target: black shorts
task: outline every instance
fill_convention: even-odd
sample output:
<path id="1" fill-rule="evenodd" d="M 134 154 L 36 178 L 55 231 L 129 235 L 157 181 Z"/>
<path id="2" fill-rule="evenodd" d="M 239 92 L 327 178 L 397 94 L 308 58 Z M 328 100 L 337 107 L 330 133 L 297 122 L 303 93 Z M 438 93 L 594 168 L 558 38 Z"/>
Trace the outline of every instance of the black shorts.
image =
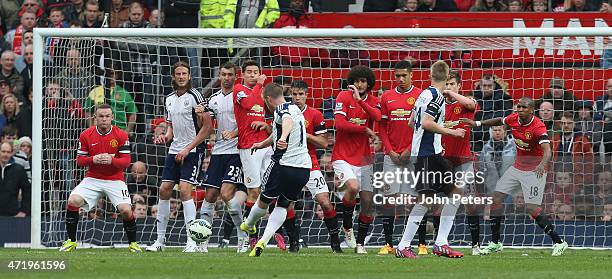
<path id="1" fill-rule="evenodd" d="M 238 154 L 221 154 L 219 155 L 212 155 L 210 161 L 208 168 L 207 168 L 205 181 L 203 182 L 202 186 L 207 187 L 211 187 L 219 189 L 221 188 L 222 183 L 231 183 L 237 185 L 239 189 L 243 183 L 242 164 Z"/>
<path id="2" fill-rule="evenodd" d="M 279 163 L 272 161 L 265 173 L 262 180 L 262 190 L 260 198 L 266 203 L 270 203 L 273 199 L 277 198 L 277 206 L 284 207 L 288 207 L 290 203 L 298 200 L 303 189 L 309 181 L 310 173 L 310 169 L 306 168 L 300 168 L 280 165 Z"/>
<path id="3" fill-rule="evenodd" d="M 182 164 L 177 163 L 175 159 L 176 154 L 168 154 L 166 157 L 164 166 L 162 174 L 162 182 L 175 182 L 173 183 L 185 182 L 189 183 L 193 185 L 198 185 L 198 179 L 203 158 L 202 153 L 191 152 L 184 158 Z"/>
<path id="4" fill-rule="evenodd" d="M 440 155 L 429 156 L 417 157 L 415 165 L 415 172 L 420 172 L 419 178 L 416 182 L 416 190 L 419 194 L 434 193 L 439 193 L 451 189 L 446 186 L 454 186 L 454 181 L 453 170 L 449 162 Z"/>

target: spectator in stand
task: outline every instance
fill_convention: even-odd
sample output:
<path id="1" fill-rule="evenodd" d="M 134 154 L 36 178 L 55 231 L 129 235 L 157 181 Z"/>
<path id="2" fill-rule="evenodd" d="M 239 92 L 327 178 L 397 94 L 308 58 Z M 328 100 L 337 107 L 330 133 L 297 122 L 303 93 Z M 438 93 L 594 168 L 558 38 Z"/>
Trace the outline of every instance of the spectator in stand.
<path id="1" fill-rule="evenodd" d="M 606 170 L 598 173 L 597 172 L 597 177 L 596 184 L 598 187 L 597 196 L 602 199 L 605 199 L 612 198 L 612 171 Z"/>
<path id="2" fill-rule="evenodd" d="M 64 14 L 67 21 L 69 22 L 77 20 L 81 22 L 85 22 L 86 8 L 87 3 L 86 5 L 87 0 L 70 0 L 70 5 L 65 6 L 64 9 Z"/>
<path id="3" fill-rule="evenodd" d="M 577 110 L 577 115 L 575 131 L 583 134 L 593 145 L 593 149 L 594 151 L 598 150 L 599 143 L 594 141 L 594 139 L 601 139 L 603 130 L 603 123 L 600 121 L 595 122 L 592 117 L 593 113 L 593 105 L 591 101 L 586 100 L 584 101 L 578 101 L 575 106 Z"/>
<path id="4" fill-rule="evenodd" d="M 136 202 L 138 203 L 134 203 L 133 210 L 133 215 L 135 219 L 142 219 L 147 217 L 147 205 L 141 202 Z"/>
<path id="5" fill-rule="evenodd" d="M 475 4 L 476 0 L 454 0 L 459 11 L 466 12 Z"/>
<path id="6" fill-rule="evenodd" d="M 44 7 L 46 7 L 46 12 L 48 13 L 51 9 L 55 8 L 59 8 L 63 9 L 71 5 L 70 0 L 40 0 Z"/>
<path id="7" fill-rule="evenodd" d="M 554 182 L 552 187 L 548 187 L 554 196 L 554 200 L 562 201 L 560 202 L 565 203 L 571 203 L 574 198 L 578 192 L 582 189 L 583 184 L 580 184 L 575 181 L 575 178 L 572 174 L 571 167 L 564 168 L 560 166 L 559 170 L 554 173 Z"/>
<path id="8" fill-rule="evenodd" d="M 480 108 L 476 113 L 475 120 L 489 119 L 499 117 L 504 117 L 510 114 L 513 106 L 512 99 L 505 91 L 506 83 L 490 74 L 484 74 L 478 84 L 477 84 L 473 93 L 474 99 L 476 99 Z M 472 132 L 473 150 L 477 152 L 482 149 L 484 142 L 488 141 L 489 137 L 488 129 L 484 129 L 481 125 L 481 127 L 473 127 Z"/>
<path id="9" fill-rule="evenodd" d="M 128 189 L 131 194 L 138 194 L 143 196 L 146 200 L 148 204 L 154 204 L 157 200 L 157 188 L 159 184 L 158 179 L 153 175 L 149 175 L 147 165 L 141 161 L 137 161 L 132 164 L 131 171 L 126 182 Z"/>
<path id="10" fill-rule="evenodd" d="M 523 1 L 521 0 L 511 0 L 509 1 L 508 2 L 508 11 L 511 12 L 524 12 Z"/>
<path id="11" fill-rule="evenodd" d="M 514 140 L 511 135 L 507 133 L 505 126 L 495 126 L 489 128 L 491 137 L 483 147 L 479 160 L 482 172 L 484 173 L 486 193 L 492 193 L 494 190 L 497 182 L 504 172 L 514 163 L 514 159 L 517 152 Z"/>
<path id="12" fill-rule="evenodd" d="M 600 12 L 607 13 L 612 13 L 612 0 L 602 1 L 600 8 Z"/>
<path id="13" fill-rule="evenodd" d="M 456 4 L 454 0 L 422 0 L 422 1 L 417 10 L 417 12 L 454 12 L 459 11 Z"/>
<path id="14" fill-rule="evenodd" d="M 404 1 L 402 0 L 365 0 L 363 6 L 363 12 L 392 12 L 401 7 Z"/>
<path id="15" fill-rule="evenodd" d="M 0 78 L 0 101 L 2 97 L 6 95 L 13 95 L 12 88 L 8 79 L 1 77 Z"/>
<path id="16" fill-rule="evenodd" d="M 6 125 L 11 125 L 17 128 L 19 136 L 31 136 L 31 129 L 32 124 L 31 119 L 31 115 L 25 115 L 28 113 L 22 113 L 20 110 L 20 105 L 17 99 L 14 95 L 6 95 L 2 97 L 2 102 L 0 105 L 0 113 L 2 113 L 6 119 Z"/>
<path id="17" fill-rule="evenodd" d="M 111 124 L 115 125 L 127 133 L 132 139 L 136 121 L 136 114 L 138 111 L 131 95 L 127 90 L 120 86 L 117 82 L 120 78 L 120 73 L 112 69 L 107 70 L 108 76 L 105 80 L 106 86 L 101 85 L 94 88 L 89 94 L 89 96 L 85 102 L 84 110 L 92 115 L 96 106 L 105 103 L 111 105 L 114 118 Z M 90 120 L 90 125 L 95 125 L 93 116 Z"/>
<path id="18" fill-rule="evenodd" d="M 24 46 L 24 35 L 26 31 L 32 31 L 36 25 L 36 21 L 35 14 L 30 12 L 24 12 L 20 18 L 20 22 L 21 24 L 14 29 L 10 30 L 5 36 L 5 42 L 12 46 L 13 52 L 19 55 L 21 54 Z"/>
<path id="19" fill-rule="evenodd" d="M 151 216 L 156 219 L 157 219 L 158 205 L 154 204 L 156 205 L 151 206 L 150 209 Z"/>
<path id="20" fill-rule="evenodd" d="M 612 78 L 608 78 L 606 85 L 606 94 L 602 95 L 603 96 L 598 97 L 595 103 L 595 111 L 594 120 L 598 121 L 602 120 L 607 121 L 612 121 Z"/>
<path id="21" fill-rule="evenodd" d="M 575 221 L 574 209 L 572 205 L 566 204 L 562 204 L 562 205 L 558 207 L 556 212 L 555 213 L 555 220 L 562 221 Z"/>
<path id="22" fill-rule="evenodd" d="M 470 8 L 470 12 L 497 12 L 508 11 L 508 8 L 506 4 L 501 0 L 476 0 L 476 1 L 475 5 Z"/>
<path id="23" fill-rule="evenodd" d="M 404 0 L 402 4 L 403 5 L 400 5 L 398 9 L 394 10 L 397 12 L 416 12 L 418 8 L 419 2 L 418 4 L 418 0 Z"/>
<path id="24" fill-rule="evenodd" d="M 65 19 L 64 11 L 60 8 L 54 8 L 50 10 L 48 18 L 48 27 L 51 28 L 68 28 L 69 26 L 68 22 Z"/>
<path id="25" fill-rule="evenodd" d="M 18 141 L 18 131 L 15 127 L 11 125 L 6 125 L 2 130 L 2 135 L 1 142 L 7 142 L 14 143 L 17 139 Z"/>
<path id="26" fill-rule="evenodd" d="M 21 67 L 20 74 L 24 82 L 24 87 L 23 92 L 29 92 L 32 88 L 33 64 L 33 44 L 25 46 L 23 55 L 19 57 L 20 64 L 24 64 Z M 17 61 L 15 67 L 18 71 L 20 67 L 17 67 Z M 31 35 L 31 32 L 27 33 Z"/>
<path id="27" fill-rule="evenodd" d="M 151 134 L 143 141 L 138 141 L 135 145 L 135 152 L 132 153 L 132 161 L 143 161 L 148 167 L 148 174 L 155 177 L 161 177 L 162 171 L 168 148 L 165 144 L 155 144 L 154 139 L 161 135 L 165 134 L 168 126 L 168 124 L 164 118 L 157 118 L 152 121 L 151 126 Z"/>
<path id="28" fill-rule="evenodd" d="M 122 0 L 112 0 L 111 6 L 110 9 L 111 10 L 110 15 L 110 22 L 109 24 L 111 28 L 118 28 L 122 23 L 127 21 L 129 18 L 129 9 L 127 5 L 124 5 L 124 1 Z"/>
<path id="29" fill-rule="evenodd" d="M 14 162 L 13 153 L 13 143 L 4 142 L 0 144 L 0 170 L 3 174 L 0 178 L 0 202 L 0 216 L 4 216 L 25 217 L 30 214 L 31 194 L 31 185 L 28 181 L 27 174 L 23 167 Z"/>
<path id="30" fill-rule="evenodd" d="M 19 97 L 20 101 L 25 99 L 23 94 L 24 86 L 24 81 L 22 77 L 14 67 L 15 59 L 15 52 L 8 50 L 2 53 L 0 57 L 0 63 L 2 68 L 1 71 L 1 78 L 8 80 L 11 86 L 13 94 Z"/>
<path id="31" fill-rule="evenodd" d="M 151 28 L 159 28 L 164 27 L 164 13 L 160 13 L 159 9 L 155 9 L 157 8 L 153 9 L 152 9 L 149 15 L 149 17 L 148 19 L 151 26 Z"/>
<path id="32" fill-rule="evenodd" d="M 549 8 L 547 0 L 533 0 L 531 6 L 531 10 L 534 12 L 548 12 L 549 10 Z"/>
<path id="33" fill-rule="evenodd" d="M 592 4 L 593 1 L 581 0 L 566 0 L 565 2 L 567 7 L 567 3 L 569 2 L 569 7 L 564 11 L 569 12 L 584 12 L 599 11 L 598 7 Z"/>
<path id="34" fill-rule="evenodd" d="M 21 153 L 27 160 L 31 162 L 32 156 L 32 140 L 28 137 L 21 137 L 19 140 L 19 149 L 18 153 Z"/>
<path id="35" fill-rule="evenodd" d="M 13 149 L 14 151 L 13 158 L 15 162 L 16 163 L 22 166 L 26 172 L 29 184 L 30 183 L 31 183 L 32 176 L 31 165 L 30 159 L 28 157 L 25 153 L 21 151 L 20 144 L 22 138 L 24 142 L 29 142 L 30 149 L 31 151 L 31 139 L 28 137 L 21 137 L 20 140 L 10 141 L 8 142 L 12 144 L 13 144 Z"/>
<path id="36" fill-rule="evenodd" d="M 257 5 L 253 5 L 251 0 L 228 0 L 224 16 L 225 28 L 267 28 L 273 25 L 276 20 L 280 17 L 280 12 L 278 2 L 277 0 L 263 0 L 257 1 Z"/>
<path id="37" fill-rule="evenodd" d="M 604 205 L 603 205 L 601 221 L 612 221 L 612 197 L 608 197 L 605 201 Z"/>
<path id="38" fill-rule="evenodd" d="M 23 4 L 17 14 L 20 18 L 24 13 L 29 12 L 33 13 L 35 16 L 35 21 L 37 26 L 47 26 L 47 14 L 44 8 L 44 6 L 41 6 L 37 0 L 24 0 Z"/>
<path id="39" fill-rule="evenodd" d="M 82 67 L 81 62 L 82 58 L 79 49 L 73 48 L 66 51 L 66 68 L 57 75 L 56 79 L 59 81 L 62 88 L 75 99 L 77 99 L 83 105 L 87 97 L 95 84 L 95 76 L 89 71 L 87 67 Z"/>
<path id="40" fill-rule="evenodd" d="M 573 172 L 574 182 L 580 185 L 592 183 L 592 177 L 594 161 L 592 145 L 588 139 L 583 135 L 575 131 L 574 113 L 570 112 L 564 112 L 560 120 L 561 134 L 556 134 L 552 139 L 552 145 L 553 161 L 555 165 L 568 166 L 573 166 Z"/>
<path id="41" fill-rule="evenodd" d="M 554 108 L 551 102 L 545 101 L 541 102 L 538 108 L 538 116 L 540 119 L 545 125 L 547 129 L 549 136 L 552 136 L 554 129 L 555 120 L 554 113 Z"/>
<path id="42" fill-rule="evenodd" d="M 102 26 L 102 21 L 100 20 L 100 16 L 99 3 L 95 0 L 88 0 L 85 6 L 85 10 L 84 15 L 82 20 L 81 20 L 83 29 L 84 28 L 101 28 Z"/>
<path id="43" fill-rule="evenodd" d="M 546 101 L 551 102 L 553 106 L 555 114 L 555 119 L 559 119 L 563 112 L 570 111 L 574 111 L 574 104 L 576 100 L 573 94 L 566 89 L 564 80 L 557 77 L 551 79 L 549 86 L 549 91 L 545 93 L 542 97 L 538 102 L 539 103 Z"/>
<path id="44" fill-rule="evenodd" d="M 8 30 L 15 29 L 20 21 L 18 13 L 21 8 L 23 0 L 4 0 L 0 2 L 0 26 L 2 26 Z"/>

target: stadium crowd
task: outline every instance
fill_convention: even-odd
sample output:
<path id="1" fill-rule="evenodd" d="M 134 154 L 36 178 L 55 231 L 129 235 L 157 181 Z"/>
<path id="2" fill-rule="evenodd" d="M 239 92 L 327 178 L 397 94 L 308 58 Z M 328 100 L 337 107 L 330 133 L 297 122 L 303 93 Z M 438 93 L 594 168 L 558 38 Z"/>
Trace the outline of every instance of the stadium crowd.
<path id="1" fill-rule="evenodd" d="M 46 42 L 45 65 L 44 98 L 43 124 L 46 128 L 43 134 L 44 201 L 43 212 L 64 208 L 62 204 L 82 173 L 74 164 L 79 133 L 93 123 L 91 117 L 92 110 L 97 104 L 108 103 L 114 108 L 114 124 L 129 133 L 132 144 L 132 162 L 127 179 L 137 219 L 156 215 L 158 181 L 167 151 L 167 146 L 154 143 L 153 138 L 166 132 L 168 124 L 163 117 L 163 98 L 171 89 L 157 84 L 170 84 L 168 66 L 182 58 L 202 67 L 193 70 L 199 87 L 215 78 L 214 68 L 237 53 L 227 49 L 204 49 L 200 60 L 195 49 L 185 48 L 163 49 L 165 60 L 157 60 L 157 48 L 135 44 L 51 39 Z M 0 166 L 3 170 L 0 185 L 0 216 L 29 216 L 31 191 L 33 33 L 33 27 L 64 28 L 183 28 L 187 27 L 216 28 L 291 28 L 310 27 L 308 11 L 322 12 L 322 1 L 295 0 L 237 1 L 230 14 L 225 11 L 232 1 L 180 0 L 157 1 L 153 0 L 2 0 L 0 4 L 0 66 L 0 128 L 2 139 L 0 147 Z M 559 77 L 547 81 L 548 90 L 537 103 L 537 115 L 547 125 L 553 148 L 554 163 L 549 174 L 545 205 L 557 220 L 612 220 L 612 172 L 610 161 L 612 153 L 612 79 L 605 80 L 606 93 L 595 100 L 580 100 L 567 87 L 567 82 Z M 364 0 L 362 12 L 442 12 L 461 11 L 484 12 L 567 12 L 591 11 L 612 12 L 612 1 L 592 0 Z M 474 129 L 472 140 L 477 157 L 476 168 L 486 173 L 486 183 L 481 185 L 483 194 L 492 191 L 497 180 L 512 163 L 516 152 L 511 135 L 503 126 L 490 129 Z M 296 49 L 276 47 L 269 50 L 273 58 L 269 65 L 306 66 L 348 68 L 358 64 L 370 65 L 366 52 L 331 50 L 326 61 L 309 55 L 309 49 L 298 49 L 299 55 L 288 55 Z M 514 99 L 508 94 L 507 82 L 493 75 L 483 75 L 469 94 L 476 99 L 481 109 L 474 120 L 480 120 L 509 115 L 513 111 Z M 331 190 L 335 189 L 330 157 L 334 141 L 334 133 L 328 133 L 330 145 L 327 150 L 320 150 L 321 167 Z M 118 216 L 102 199 L 98 208 L 86 214 L 92 219 Z M 305 199 L 296 207 L 312 213 L 311 218 L 322 218 L 306 190 Z M 333 96 L 322 101 L 321 110 L 331 123 L 334 100 Z M 508 201 L 507 212 L 524 211 L 520 194 Z M 171 218 L 177 218 L 181 213 L 179 199 L 171 200 Z M 273 81 L 287 87 L 292 77 L 277 76 Z M 411 56 L 413 64 L 420 65 L 432 60 L 421 56 Z M 608 59 L 612 54 L 606 51 L 600 66 L 612 67 Z M 372 150 L 382 153 L 380 141 L 372 141 Z M 346 82 L 338 81 L 336 90 L 346 89 Z M 199 189 L 195 194 L 201 204 L 204 195 Z M 207 141 L 209 151 L 215 143 L 212 138 Z M 216 213 L 222 212 L 223 203 L 218 202 Z M 82 53 L 90 45 L 94 52 Z M 252 9 L 252 13 L 240 13 L 244 9 Z"/>

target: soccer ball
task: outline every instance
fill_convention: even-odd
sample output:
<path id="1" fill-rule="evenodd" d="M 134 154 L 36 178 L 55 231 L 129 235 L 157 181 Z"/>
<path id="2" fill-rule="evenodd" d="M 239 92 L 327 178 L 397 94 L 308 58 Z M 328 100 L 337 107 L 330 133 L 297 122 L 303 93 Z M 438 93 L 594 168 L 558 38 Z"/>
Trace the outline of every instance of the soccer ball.
<path id="1" fill-rule="evenodd" d="M 207 221 L 203 219 L 197 219 L 193 221 L 192 221 L 188 227 L 189 236 L 197 243 L 203 242 L 209 239 L 209 238 L 212 234 L 212 225 Z"/>

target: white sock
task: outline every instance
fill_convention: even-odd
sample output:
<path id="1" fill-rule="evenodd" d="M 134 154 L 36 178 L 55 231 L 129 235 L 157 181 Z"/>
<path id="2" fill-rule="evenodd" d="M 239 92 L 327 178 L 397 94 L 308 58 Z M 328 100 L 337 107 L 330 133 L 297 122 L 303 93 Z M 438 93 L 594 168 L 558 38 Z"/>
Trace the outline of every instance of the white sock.
<path id="1" fill-rule="evenodd" d="M 403 249 L 410 246 L 411 243 L 425 214 L 428 212 L 428 208 L 421 204 L 416 204 L 411 211 L 405 228 L 403 234 L 401 241 L 398 245 L 398 249 Z"/>
<path id="2" fill-rule="evenodd" d="M 170 209 L 170 200 L 161 200 L 161 198 L 158 202 L 157 225 L 157 239 L 160 241 L 164 241 L 165 239 L 166 230 L 169 219 Z"/>
<path id="3" fill-rule="evenodd" d="M 226 203 L 226 204 L 228 212 L 229 213 L 236 228 L 238 237 L 247 237 L 247 233 L 241 230 L 240 229 L 240 225 L 243 220 L 242 208 L 241 207 L 239 198 L 235 197 Z"/>
<path id="4" fill-rule="evenodd" d="M 452 202 L 451 203 L 445 204 L 441 212 L 440 224 L 435 244 L 439 246 L 446 245 L 448 244 L 448 236 L 452 228 L 457 210 L 458 210 L 458 205 Z"/>
<path id="5" fill-rule="evenodd" d="M 191 200 L 184 201 L 182 202 L 183 206 L 183 212 L 185 224 L 187 227 L 194 219 L 195 221 L 196 212 L 196 208 L 193 199 L 189 199 Z M 193 240 L 189 237 L 187 237 L 187 244 L 195 244 L 195 241 Z"/>
<path id="6" fill-rule="evenodd" d="M 207 221 L 212 224 L 213 218 L 213 213 L 215 204 L 214 203 L 210 203 L 205 200 L 204 200 L 200 209 L 200 218 L 201 218 Z"/>
<path id="7" fill-rule="evenodd" d="M 262 217 L 266 215 L 267 211 L 267 208 L 263 209 L 258 206 L 257 202 L 252 208 L 248 217 L 247 218 L 246 222 L 245 222 L 247 226 L 251 227 L 255 225 L 257 221 L 259 221 Z"/>
<path id="8" fill-rule="evenodd" d="M 263 234 L 260 241 L 267 245 L 269 241 L 276 232 L 283 224 L 286 219 L 287 213 L 287 209 L 282 207 L 276 206 L 270 215 L 266 226 Z"/>

